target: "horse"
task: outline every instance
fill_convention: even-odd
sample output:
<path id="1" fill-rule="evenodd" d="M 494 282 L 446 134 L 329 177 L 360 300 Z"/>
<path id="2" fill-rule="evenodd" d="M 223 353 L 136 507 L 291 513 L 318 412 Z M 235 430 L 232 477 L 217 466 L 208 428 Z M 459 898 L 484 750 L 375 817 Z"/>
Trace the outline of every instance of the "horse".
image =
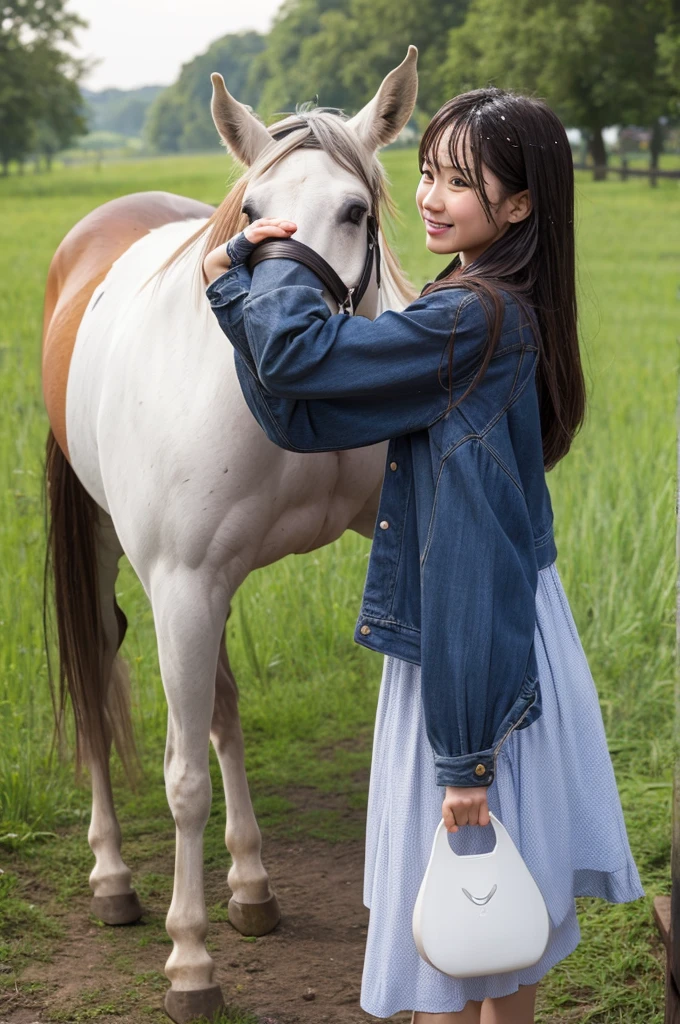
<path id="1" fill-rule="evenodd" d="M 347 529 L 372 538 L 383 478 L 387 441 L 350 451 L 303 454 L 280 449 L 267 438 L 245 403 L 236 374 L 233 349 L 216 322 L 206 298 L 202 257 L 258 216 L 284 216 L 298 224 L 297 239 L 315 250 L 345 282 L 357 282 L 366 259 L 366 235 L 347 205 L 377 212 L 392 208 L 378 150 L 395 139 L 412 114 L 417 92 L 417 49 L 411 45 L 404 60 L 385 77 L 372 99 L 353 118 L 330 108 L 301 108 L 269 127 L 229 93 L 220 74 L 212 74 L 211 114 L 224 146 L 246 169 L 217 208 L 163 191 L 131 194 L 100 205 L 76 224 L 59 245 L 49 268 L 45 297 L 42 361 L 43 394 L 49 422 L 44 469 L 49 519 L 46 571 L 52 576 L 59 652 L 59 693 L 55 700 L 58 728 L 69 698 L 76 721 L 76 766 L 86 765 L 92 780 L 92 809 L 88 837 L 95 861 L 90 877 L 93 913 L 107 925 L 133 923 L 143 912 L 121 853 L 121 832 L 114 806 L 109 760 L 113 742 L 128 765 L 133 751 L 128 672 L 119 652 L 128 622 L 114 595 L 119 561 L 124 553 L 142 584 L 152 608 L 168 716 L 164 774 L 168 803 L 177 828 L 173 894 L 165 923 L 174 947 L 167 961 L 166 1013 L 178 1023 L 216 1014 L 225 1003 L 205 943 L 208 927 L 203 886 L 203 834 L 212 799 L 207 757 L 211 741 L 220 764 L 227 808 L 226 846 L 230 854 L 228 920 L 244 936 L 264 935 L 277 926 L 281 911 L 261 858 L 261 835 L 249 796 L 236 684 L 226 649 L 226 624 L 234 594 L 248 573 L 293 553 L 308 552 L 333 542 Z M 375 267 L 358 311 L 372 318 L 385 308 L 403 309 L 416 295 L 380 230 L 383 258 L 380 288 Z M 337 311 L 333 296 L 323 291 L 332 313 Z"/>

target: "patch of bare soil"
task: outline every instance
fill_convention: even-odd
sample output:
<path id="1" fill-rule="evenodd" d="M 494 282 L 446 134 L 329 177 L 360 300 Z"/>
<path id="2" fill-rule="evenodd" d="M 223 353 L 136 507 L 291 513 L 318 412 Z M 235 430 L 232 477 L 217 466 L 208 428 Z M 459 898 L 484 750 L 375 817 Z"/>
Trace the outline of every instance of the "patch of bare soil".
<path id="1" fill-rule="evenodd" d="M 379 1020 L 360 1009 L 359 998 L 369 911 L 362 904 L 364 841 L 350 840 L 337 843 L 305 838 L 295 842 L 286 837 L 263 835 L 263 857 L 283 915 L 273 933 L 248 942 L 226 921 L 211 922 L 208 939 L 226 1004 L 253 1011 L 264 1024 L 355 1024 Z M 161 972 L 170 949 L 162 926 L 167 908 L 166 898 L 146 898 L 144 919 L 136 925 L 111 930 L 94 924 L 88 913 L 89 897 L 83 892 L 64 917 L 66 935 L 51 962 L 33 963 L 21 976 L 19 990 L 0 995 L 0 1024 L 40 1024 L 44 1022 L 93 1020 L 113 1024 L 168 1021 L 161 1007 L 167 982 Z M 209 907 L 229 899 L 225 869 L 206 874 L 206 902 Z M 299 793 L 289 794 L 298 806 L 327 800 L 301 787 Z M 409 1024 L 409 1010 L 385 1020 L 392 1024 Z M 365 812 L 348 809 L 345 813 L 365 819 Z M 26 989 L 29 982 L 39 983 L 34 992 Z"/>

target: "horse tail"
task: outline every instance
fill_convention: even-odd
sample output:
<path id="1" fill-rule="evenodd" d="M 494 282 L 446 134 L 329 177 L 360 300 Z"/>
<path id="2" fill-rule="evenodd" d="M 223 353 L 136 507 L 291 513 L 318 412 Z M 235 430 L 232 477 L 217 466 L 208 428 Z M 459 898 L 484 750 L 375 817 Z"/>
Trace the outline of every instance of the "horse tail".
<path id="1" fill-rule="evenodd" d="M 100 589 L 97 530 L 100 509 L 80 482 L 50 428 L 47 436 L 45 470 L 47 533 L 43 597 L 43 622 L 49 681 L 55 718 L 55 740 L 63 750 L 65 705 L 68 693 L 74 713 L 76 742 L 76 773 L 79 777 L 83 762 L 107 764 L 112 738 L 130 779 L 134 776 L 132 761 L 136 759 L 130 710 L 129 681 L 125 664 L 116 652 L 122 642 L 127 626 L 125 615 L 115 602 L 115 593 L 111 595 L 117 635 L 113 652 L 107 642 Z M 49 656 L 48 603 L 50 576 L 53 581 L 53 593 L 56 618 L 59 661 L 58 688 L 55 684 Z"/>

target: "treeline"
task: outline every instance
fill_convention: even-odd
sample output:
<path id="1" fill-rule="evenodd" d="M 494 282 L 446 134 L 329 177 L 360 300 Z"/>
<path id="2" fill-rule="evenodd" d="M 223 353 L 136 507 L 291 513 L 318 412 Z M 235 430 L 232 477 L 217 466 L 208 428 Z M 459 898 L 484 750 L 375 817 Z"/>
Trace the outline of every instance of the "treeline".
<path id="1" fill-rule="evenodd" d="M 65 53 L 61 47 L 63 43 L 72 43 L 74 29 L 85 24 L 77 15 L 64 11 L 64 0 L 3 0 L 0 18 L 0 165 L 5 176 L 11 161 L 17 161 L 21 170 L 29 154 L 49 168 L 54 155 L 86 130 L 84 103 L 77 83 L 85 69 L 85 63 Z"/>
<path id="2" fill-rule="evenodd" d="M 85 24 L 78 16 L 64 11 L 66 0 L 4 0 L 0 29 L 0 161 L 5 172 L 13 159 L 21 166 L 29 154 L 43 159 L 48 167 L 55 152 L 68 146 L 75 137 L 97 127 L 99 113 L 106 109 L 108 129 L 142 135 L 151 148 L 162 153 L 215 149 L 220 145 L 210 115 L 210 72 L 220 71 L 233 95 L 259 112 L 266 122 L 308 100 L 354 113 L 370 98 L 387 72 L 402 60 L 410 43 L 418 45 L 420 86 L 415 118 L 419 126 L 451 95 L 490 83 L 544 97 L 567 125 L 582 129 L 595 165 L 607 163 L 602 131 L 608 125 L 636 125 L 651 130 L 651 159 L 654 166 L 663 147 L 664 127 L 680 121 L 680 7 L 677 0 L 486 0 L 342 0 L 284 0 L 267 36 L 248 32 L 220 37 L 203 53 L 184 65 L 176 82 L 158 93 L 151 103 L 148 89 L 134 95 L 82 94 L 77 84 L 87 66 L 64 52 L 62 43 L 72 43 L 74 29 Z M 119 104 L 116 129 L 111 129 L 109 113 Z"/>
<path id="3" fill-rule="evenodd" d="M 410 0 L 284 0 L 267 37 L 253 32 L 225 36 L 184 67 L 177 82 L 157 98 L 150 110 L 144 131 L 148 142 L 163 153 L 218 145 L 210 114 L 210 72 L 219 70 L 232 94 L 258 111 L 267 122 L 282 112 L 294 111 L 296 104 L 309 100 L 353 113 L 374 93 L 384 75 L 403 59 L 410 42 L 419 47 L 419 110 L 433 110 L 442 92 L 438 74 L 446 56 L 447 32 L 464 21 L 468 0 L 421 0 L 418 6 Z"/>
<path id="4" fill-rule="evenodd" d="M 109 88 L 96 92 L 81 87 L 81 91 L 87 105 L 88 128 L 92 132 L 104 131 L 132 137 L 141 135 L 150 103 L 166 88 L 158 85 L 149 85 L 138 88 L 126 90 L 115 88 Z"/>
<path id="5" fill-rule="evenodd" d="M 409 42 L 418 46 L 420 84 L 416 117 L 421 125 L 449 96 L 490 83 L 544 97 L 566 124 L 582 129 L 595 164 L 605 164 L 607 157 L 602 132 L 606 126 L 632 124 L 652 129 L 651 160 L 654 166 L 663 145 L 664 126 L 680 118 L 680 9 L 674 0 L 482 0 L 340 0 L 284 0 L 267 37 L 252 33 L 225 36 L 183 68 L 179 80 L 152 103 L 145 127 L 146 139 L 161 152 L 206 148 L 217 144 L 209 110 L 210 71 L 220 71 L 234 96 L 256 109 L 266 121 L 308 99 L 353 113 L 369 99 L 386 73 L 403 59 Z"/>

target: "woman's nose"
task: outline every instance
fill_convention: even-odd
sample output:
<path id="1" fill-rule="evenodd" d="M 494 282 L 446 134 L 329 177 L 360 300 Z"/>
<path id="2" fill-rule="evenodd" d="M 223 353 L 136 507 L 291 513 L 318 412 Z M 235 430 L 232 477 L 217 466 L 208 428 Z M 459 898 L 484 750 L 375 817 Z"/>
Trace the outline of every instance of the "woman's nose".
<path id="1" fill-rule="evenodd" d="M 442 210 L 444 205 L 442 198 L 439 194 L 435 185 L 424 197 L 422 201 L 423 208 L 431 210 Z"/>

